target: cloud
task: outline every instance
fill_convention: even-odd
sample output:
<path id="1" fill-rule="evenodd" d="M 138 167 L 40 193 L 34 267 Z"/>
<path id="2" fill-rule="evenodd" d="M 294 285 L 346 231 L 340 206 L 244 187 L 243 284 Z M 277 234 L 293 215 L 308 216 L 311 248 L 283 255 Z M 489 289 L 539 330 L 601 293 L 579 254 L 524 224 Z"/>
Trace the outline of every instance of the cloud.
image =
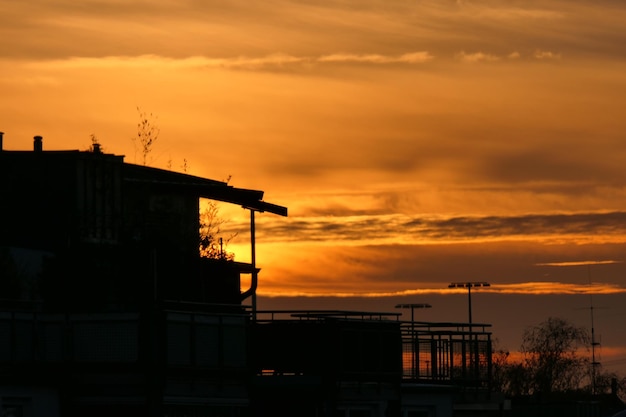
<path id="1" fill-rule="evenodd" d="M 577 284 L 558 282 L 525 282 L 523 283 L 499 284 L 480 290 L 482 291 L 507 294 L 526 294 L 530 295 L 547 294 L 626 294 L 626 288 L 618 284 L 598 283 L 593 283 L 588 285 L 582 284 Z"/>
<path id="2" fill-rule="evenodd" d="M 481 62 L 493 62 L 498 61 L 501 59 L 495 55 L 487 54 L 482 52 L 470 53 L 461 52 L 457 55 L 457 59 L 458 59 L 464 62 L 472 63 Z"/>
<path id="3" fill-rule="evenodd" d="M 502 56 L 481 52 L 467 53 L 463 51 L 457 54 L 456 57 L 459 61 L 468 63 L 491 62 L 501 61 L 502 59 L 515 60 L 521 59 L 522 55 L 517 51 L 506 54 Z M 534 59 L 547 61 L 548 60 L 557 60 L 561 59 L 561 55 L 553 52 L 540 50 L 535 50 L 532 56 Z"/>
<path id="4" fill-rule="evenodd" d="M 43 1 L 33 0 L 27 4 L 16 2 L 3 5 L 4 24 L 0 31 L 0 48 L 5 56 L 26 57 L 35 59 L 80 56 L 140 55 L 151 54 L 174 57 L 198 56 L 223 57 L 232 55 L 263 56 L 276 52 L 294 56 L 331 56 L 335 50 L 360 59 L 368 55 L 395 56 L 418 46 L 437 56 L 450 56 L 457 50 L 493 51 L 479 59 L 489 59 L 506 54 L 506 50 L 514 49 L 529 55 L 535 49 L 558 50 L 562 53 L 599 53 L 609 56 L 620 56 L 625 37 L 621 29 L 625 12 L 612 0 L 565 2 L 552 0 L 547 2 L 527 2 L 515 6 L 484 0 L 451 4 L 434 1 L 414 2 L 400 2 L 360 1 L 358 6 L 337 1 L 301 2 L 286 0 L 257 4 L 236 0 L 226 3 L 193 1 L 113 2 L 82 1 L 80 5 L 62 0 Z M 469 59 L 480 58 L 475 54 L 467 54 Z"/>
<path id="5" fill-rule="evenodd" d="M 561 58 L 561 55 L 557 53 L 552 52 L 548 51 L 538 50 L 534 52 L 534 57 L 539 60 L 557 60 Z"/>
<path id="6" fill-rule="evenodd" d="M 610 260 L 591 260 L 587 261 L 580 261 L 560 262 L 556 262 L 540 263 L 536 265 L 541 266 L 555 266 L 560 267 L 581 266 L 602 265 L 606 265 L 618 263 L 622 263 L 624 261 Z"/>
<path id="7" fill-rule="evenodd" d="M 447 283 L 466 280 L 491 282 L 491 287 L 479 290 L 510 294 L 623 294 L 624 252 L 626 241 L 623 230 L 614 237 L 606 236 L 599 223 L 611 230 L 613 223 L 622 224 L 625 213 L 613 213 L 606 216 L 589 214 L 585 216 L 521 216 L 511 219 L 496 216 L 471 218 L 464 217 L 444 218 L 392 216 L 334 219 L 310 218 L 311 224 L 298 218 L 296 227 L 276 230 L 274 221 L 257 223 L 257 244 L 258 258 L 264 267 L 262 292 L 296 295 L 382 296 L 387 297 L 409 295 L 448 293 Z"/>
<path id="8" fill-rule="evenodd" d="M 490 241 L 523 239 L 540 240 L 570 240 L 579 242 L 595 241 L 599 235 L 608 240 L 626 241 L 626 215 L 626 211 L 605 213 L 549 214 L 532 214 L 517 216 L 481 216 L 443 217 L 396 215 L 370 215 L 334 217 L 301 217 L 277 221 L 271 220 L 265 222 L 258 238 L 268 242 L 277 241 L 320 242 L 332 241 L 338 244 L 386 243 L 409 244 L 432 242 Z"/>
<path id="9" fill-rule="evenodd" d="M 32 62 L 26 65 L 27 68 L 40 68 L 61 70 L 66 69 L 87 69 L 91 68 L 101 70 L 109 68 L 122 69 L 149 69 L 157 67 L 173 70 L 180 69 L 199 69 L 208 68 L 258 70 L 271 69 L 289 66 L 306 67 L 312 65 L 337 64 L 351 64 L 356 63 L 374 65 L 405 64 L 418 64 L 430 61 L 435 58 L 427 52 L 413 52 L 400 55 L 363 54 L 333 54 L 315 57 L 305 56 L 297 56 L 281 53 L 276 53 L 258 57 L 239 56 L 228 58 L 215 58 L 199 56 L 192 56 L 184 58 L 175 58 L 153 55 L 131 56 L 83 57 L 71 57 L 67 59 Z"/>
<path id="10" fill-rule="evenodd" d="M 585 294 L 590 295 L 626 294 L 626 288 L 617 284 L 597 283 L 590 285 L 565 283 L 561 282 L 524 282 L 522 283 L 498 284 L 476 290 L 485 293 L 528 295 L 560 295 Z M 327 297 L 344 298 L 354 297 L 375 298 L 382 298 L 435 295 L 455 295 L 460 293 L 467 294 L 467 289 L 429 288 L 418 288 L 398 291 L 372 291 L 362 290 L 345 292 L 339 291 L 328 293 L 322 293 L 307 291 L 269 291 L 260 290 L 259 295 L 270 297 L 318 297 L 322 294 Z"/>
<path id="11" fill-rule="evenodd" d="M 553 21 L 565 19 L 566 15 L 564 12 L 557 10 L 551 10 L 547 8 L 541 8 L 540 4 L 538 8 L 533 8 L 534 5 L 528 3 L 527 8 L 513 7 L 509 7 L 505 4 L 503 4 L 499 7 L 495 7 L 485 4 L 478 14 L 482 19 L 490 19 L 498 21 L 518 21 L 522 19 L 531 20 L 544 20 Z"/>
<path id="12" fill-rule="evenodd" d="M 395 56 L 388 56 L 377 54 L 367 54 L 363 55 L 347 54 L 333 54 L 319 57 L 314 61 L 322 63 L 326 62 L 339 63 L 346 63 L 350 62 L 378 64 L 403 63 L 413 64 L 431 61 L 434 57 L 427 52 L 413 52 Z"/>

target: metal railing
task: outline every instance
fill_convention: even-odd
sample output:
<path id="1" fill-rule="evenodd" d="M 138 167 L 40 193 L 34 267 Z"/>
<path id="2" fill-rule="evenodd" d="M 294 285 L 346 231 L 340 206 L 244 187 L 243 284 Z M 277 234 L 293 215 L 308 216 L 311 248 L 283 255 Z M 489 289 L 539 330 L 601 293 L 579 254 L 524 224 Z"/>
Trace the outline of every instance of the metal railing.
<path id="1" fill-rule="evenodd" d="M 402 343 L 403 379 L 407 381 L 441 383 L 451 383 L 467 387 L 489 387 L 491 383 L 491 333 L 485 330 L 491 325 L 481 324 L 437 323 L 415 322 L 402 322 Z"/>

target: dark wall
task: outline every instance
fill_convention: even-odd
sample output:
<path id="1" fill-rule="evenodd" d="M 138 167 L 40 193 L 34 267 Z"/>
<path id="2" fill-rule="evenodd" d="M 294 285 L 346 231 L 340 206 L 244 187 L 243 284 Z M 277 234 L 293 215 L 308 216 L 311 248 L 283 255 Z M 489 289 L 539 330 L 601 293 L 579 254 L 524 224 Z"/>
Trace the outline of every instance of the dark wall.
<path id="1" fill-rule="evenodd" d="M 27 279 L 33 280 L 46 309 L 57 311 L 121 311 L 141 309 L 152 303 L 166 300 L 239 304 L 240 300 L 239 273 L 232 263 L 218 263 L 202 262 L 199 258 L 199 196 L 193 187 L 186 186 L 183 178 L 175 175 L 175 182 L 166 171 L 124 164 L 121 156 L 74 151 L 46 152 L 0 152 L 0 245 L 10 254 L 10 248 L 26 249 L 39 252 L 39 270 Z M 0 266 L 6 272 L 0 286 L 4 291 L 0 298 L 19 298 L 24 296 L 19 280 L 26 279 L 10 269 L 16 265 L 9 256 L 3 256 Z"/>
<path id="2" fill-rule="evenodd" d="M 298 374 L 320 376 L 325 379 L 351 381 L 400 382 L 402 375 L 400 328 L 398 322 L 324 319 L 326 320 L 311 320 L 277 321 L 253 325 L 252 337 L 253 353 L 253 363 L 258 373 L 264 370 L 271 370 L 279 374 Z"/>

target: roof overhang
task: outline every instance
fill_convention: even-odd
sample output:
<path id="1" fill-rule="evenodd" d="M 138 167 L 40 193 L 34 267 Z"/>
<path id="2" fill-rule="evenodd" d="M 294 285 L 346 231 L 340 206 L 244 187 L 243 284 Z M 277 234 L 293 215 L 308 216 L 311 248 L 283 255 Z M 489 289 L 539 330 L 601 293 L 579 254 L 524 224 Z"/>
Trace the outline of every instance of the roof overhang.
<path id="1" fill-rule="evenodd" d="M 283 216 L 288 216 L 288 208 L 263 201 L 264 191 L 233 187 L 225 182 L 208 179 L 191 175 L 150 167 L 125 163 L 124 181 L 151 184 L 165 188 L 171 187 L 176 190 L 191 193 L 200 198 L 205 198 L 240 205 L 244 208 L 260 212 L 267 212 Z"/>

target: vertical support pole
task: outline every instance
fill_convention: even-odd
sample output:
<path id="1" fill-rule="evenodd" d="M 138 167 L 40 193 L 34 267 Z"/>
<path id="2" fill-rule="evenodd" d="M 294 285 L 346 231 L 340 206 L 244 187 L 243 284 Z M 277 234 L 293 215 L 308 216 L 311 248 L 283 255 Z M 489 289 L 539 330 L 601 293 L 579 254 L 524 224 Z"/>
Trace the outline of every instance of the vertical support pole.
<path id="1" fill-rule="evenodd" d="M 157 306 L 158 302 L 158 290 L 159 292 L 158 283 L 158 268 L 157 251 L 156 247 L 152 249 L 150 254 L 151 256 L 152 271 L 153 291 L 153 295 L 152 300 L 154 309 Z"/>
<path id="2" fill-rule="evenodd" d="M 477 364 L 474 356 L 476 353 L 476 347 L 474 346 L 474 342 L 472 324 L 472 313 L 471 294 L 471 290 L 472 284 L 468 282 L 467 286 L 468 290 L 468 308 L 469 330 L 469 374 L 472 379 L 476 377 L 475 373 L 477 368 Z"/>
<path id="3" fill-rule="evenodd" d="M 258 281 L 258 277 L 256 265 L 255 233 L 255 213 L 254 209 L 250 209 L 250 215 L 251 249 L 252 279 L 254 291 L 252 293 L 252 317 L 254 322 L 256 322 L 257 316 L 256 284 Z"/>
<path id="4" fill-rule="evenodd" d="M 472 317 L 472 313 L 471 294 L 471 284 L 468 284 L 468 315 L 469 319 L 470 331 L 471 333 Z"/>
<path id="5" fill-rule="evenodd" d="M 416 338 L 415 329 L 414 314 L 414 310 L 415 306 L 411 304 L 411 331 L 412 349 L 413 361 L 412 365 L 413 371 L 413 378 L 417 380 L 419 378 L 418 361 L 418 346 Z"/>

